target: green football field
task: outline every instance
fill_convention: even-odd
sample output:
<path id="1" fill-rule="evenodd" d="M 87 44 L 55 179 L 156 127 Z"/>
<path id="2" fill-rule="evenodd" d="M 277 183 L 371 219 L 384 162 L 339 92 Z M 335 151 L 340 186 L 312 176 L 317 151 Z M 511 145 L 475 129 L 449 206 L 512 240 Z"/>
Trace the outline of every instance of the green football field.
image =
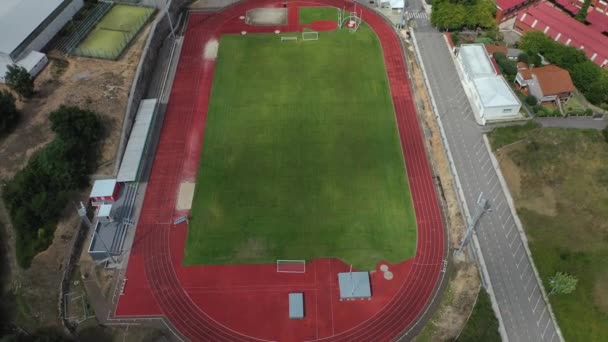
<path id="1" fill-rule="evenodd" d="M 319 41 L 280 42 L 279 36 L 271 34 L 225 35 L 221 37 L 188 234 L 184 261 L 185 265 L 272 263 L 279 259 L 310 259 L 318 257 L 336 257 L 361 269 L 371 269 L 381 260 L 399 262 L 415 255 L 416 226 L 402 153 L 380 45 L 374 33 L 363 25 L 356 34 L 343 30 L 319 33 Z"/>

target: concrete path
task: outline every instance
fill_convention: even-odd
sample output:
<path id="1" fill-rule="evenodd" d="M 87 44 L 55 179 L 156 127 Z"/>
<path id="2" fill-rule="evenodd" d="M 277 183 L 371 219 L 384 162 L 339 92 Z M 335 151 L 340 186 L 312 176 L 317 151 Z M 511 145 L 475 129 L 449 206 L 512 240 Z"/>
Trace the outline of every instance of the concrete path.
<path id="1" fill-rule="evenodd" d="M 591 117 L 569 117 L 565 118 L 553 117 L 546 117 L 542 118 L 537 118 L 534 120 L 538 122 L 544 127 L 574 128 L 581 129 L 595 129 L 600 130 L 605 129 L 608 125 L 608 120 L 602 119 L 595 119 Z"/>

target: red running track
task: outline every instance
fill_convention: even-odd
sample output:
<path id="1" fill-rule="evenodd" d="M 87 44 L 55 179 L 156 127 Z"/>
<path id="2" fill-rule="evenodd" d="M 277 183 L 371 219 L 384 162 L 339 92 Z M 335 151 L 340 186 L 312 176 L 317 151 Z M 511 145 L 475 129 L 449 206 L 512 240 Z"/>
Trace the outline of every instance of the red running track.
<path id="1" fill-rule="evenodd" d="M 352 4 L 337 0 L 322 0 L 314 2 L 288 2 L 288 25 L 272 27 L 249 26 L 239 19 L 250 8 L 282 6 L 275 0 L 250 0 L 233 5 L 216 14 L 191 14 L 172 90 L 139 221 L 126 275 L 127 282 L 116 309 L 115 317 L 165 316 L 185 338 L 195 341 L 254 341 L 259 340 L 295 341 L 310 340 L 346 341 L 389 341 L 414 324 L 429 302 L 440 277 L 444 256 L 444 230 L 436 193 L 407 77 L 407 72 L 398 38 L 392 28 L 371 10 L 362 7 L 364 21 L 377 33 L 382 46 L 418 227 L 416 256 L 409 260 L 395 265 L 386 264 L 394 275 L 392 280 L 385 279 L 381 271 L 371 272 L 373 300 L 339 301 L 337 293 L 337 272 L 348 270 L 348 266 L 336 259 L 318 259 L 311 261 L 305 274 L 277 274 L 274 265 L 228 265 L 184 267 L 181 263 L 187 230 L 186 224 L 172 225 L 172 219 L 185 213 L 174 210 L 180 182 L 195 179 L 201 150 L 215 63 L 202 57 L 205 44 L 225 33 L 249 32 L 300 31 L 304 28 L 297 23 L 297 9 L 302 6 L 333 6 L 350 8 Z M 287 292 L 305 292 L 306 319 L 299 321 L 287 320 Z M 329 30 L 334 27 L 324 22 L 306 26 Z"/>

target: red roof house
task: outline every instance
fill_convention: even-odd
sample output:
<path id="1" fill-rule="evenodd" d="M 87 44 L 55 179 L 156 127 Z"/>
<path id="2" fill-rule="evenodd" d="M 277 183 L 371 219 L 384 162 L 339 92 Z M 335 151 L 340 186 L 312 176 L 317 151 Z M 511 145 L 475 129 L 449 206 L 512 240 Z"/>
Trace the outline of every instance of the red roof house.
<path id="1" fill-rule="evenodd" d="M 545 66 L 531 69 L 519 70 L 515 80 L 516 84 L 521 88 L 527 88 L 530 94 L 534 95 L 538 99 L 540 103 L 544 103 L 556 101 L 566 102 L 576 89 L 568 71 L 554 65 Z"/>
<path id="2" fill-rule="evenodd" d="M 575 47 L 580 50 L 582 50 L 589 59 L 601 67 L 608 68 L 608 37 L 599 32 L 591 27 L 581 23 L 547 2 L 541 2 L 527 8 L 518 15 L 515 25 L 515 29 L 520 32 L 526 32 L 532 30 L 542 31 L 556 41 L 566 45 Z"/>

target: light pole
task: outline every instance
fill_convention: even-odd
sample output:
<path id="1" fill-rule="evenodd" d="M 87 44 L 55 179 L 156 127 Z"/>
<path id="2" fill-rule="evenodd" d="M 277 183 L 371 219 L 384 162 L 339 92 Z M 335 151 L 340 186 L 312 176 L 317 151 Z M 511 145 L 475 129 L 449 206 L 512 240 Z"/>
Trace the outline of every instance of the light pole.
<path id="1" fill-rule="evenodd" d="M 467 245 L 480 219 L 485 212 L 491 211 L 491 209 L 487 199 L 483 198 L 483 193 L 480 193 L 477 202 L 477 209 L 474 215 L 469 222 L 467 228 L 466 232 L 460 243 L 459 247 L 456 251 L 455 256 L 459 257 L 463 250 Z"/>

